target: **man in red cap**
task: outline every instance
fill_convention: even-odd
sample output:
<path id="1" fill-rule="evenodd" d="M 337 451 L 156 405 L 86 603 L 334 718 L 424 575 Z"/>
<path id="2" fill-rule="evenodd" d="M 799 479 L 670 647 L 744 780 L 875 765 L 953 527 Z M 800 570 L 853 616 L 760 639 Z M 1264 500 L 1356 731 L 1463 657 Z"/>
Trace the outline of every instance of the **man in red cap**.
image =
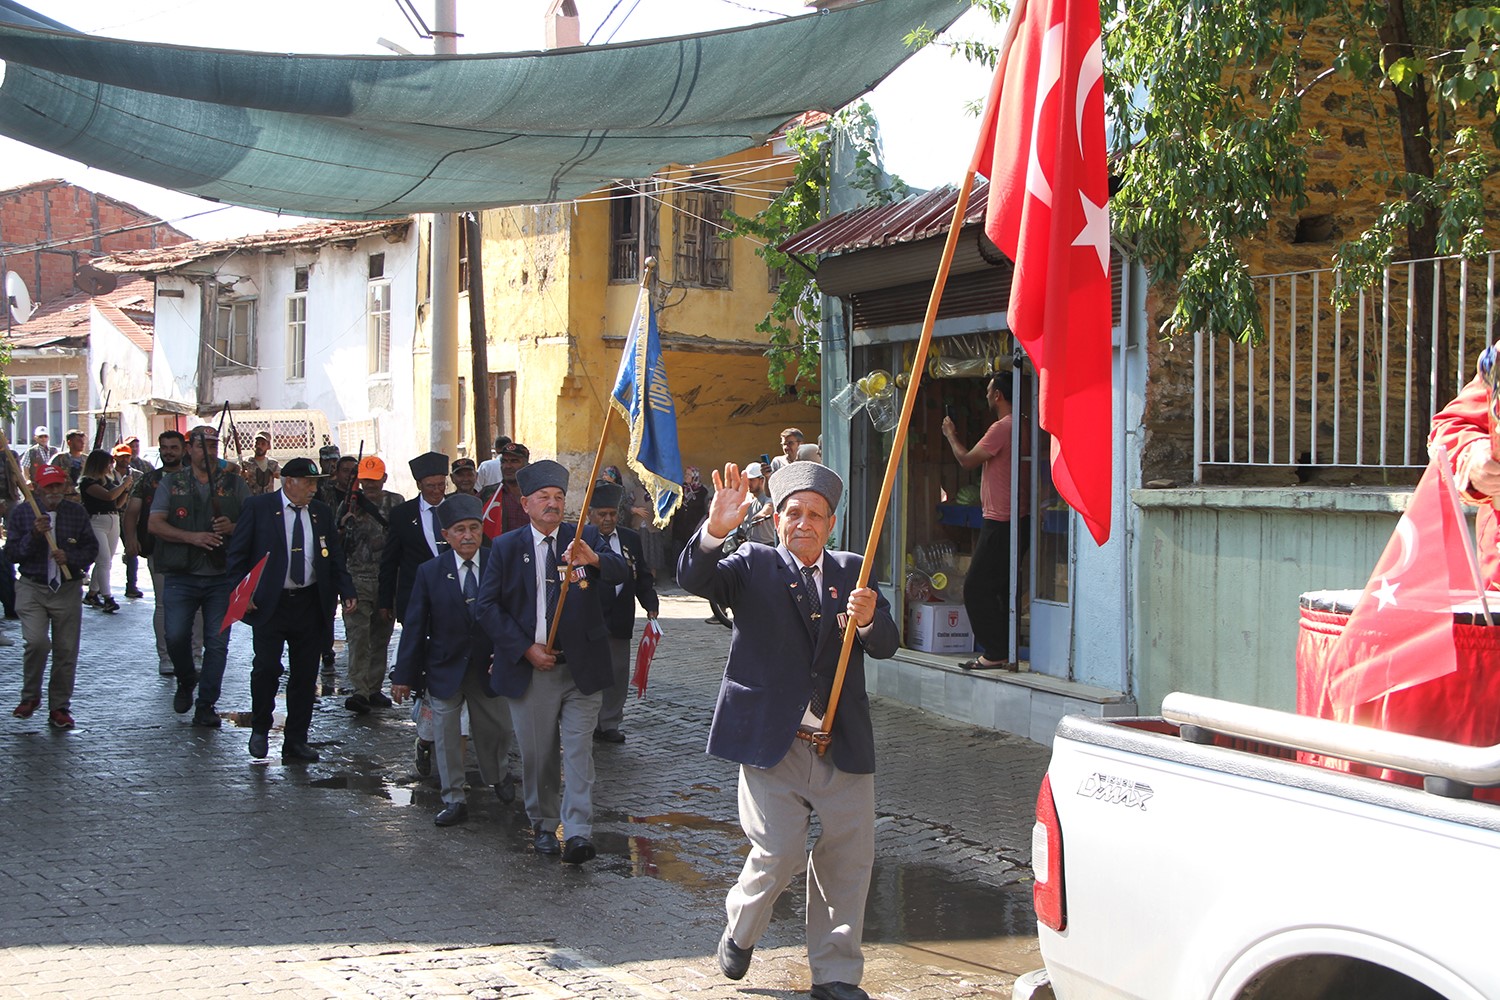
<path id="1" fill-rule="evenodd" d="M 28 719 L 40 705 L 42 677 L 50 653 L 52 661 L 48 687 L 49 724 L 58 729 L 71 729 L 75 724 L 70 712 L 80 640 L 82 582 L 99 549 L 87 512 L 80 504 L 65 499 L 69 486 L 67 473 L 50 465 L 37 468 L 35 498 L 42 512 L 39 518 L 29 504 L 17 504 L 7 520 L 6 558 L 17 564 L 22 577 L 17 584 L 17 610 L 21 619 L 24 643 L 22 695 L 13 716 Z"/>

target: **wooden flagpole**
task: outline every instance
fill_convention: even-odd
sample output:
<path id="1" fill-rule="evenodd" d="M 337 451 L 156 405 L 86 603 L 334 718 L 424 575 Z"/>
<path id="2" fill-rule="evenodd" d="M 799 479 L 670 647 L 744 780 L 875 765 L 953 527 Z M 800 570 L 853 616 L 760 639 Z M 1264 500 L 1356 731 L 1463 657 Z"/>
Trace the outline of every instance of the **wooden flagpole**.
<path id="1" fill-rule="evenodd" d="M 873 515 L 869 537 L 855 589 L 868 587 L 895 480 L 903 455 L 912 414 L 924 371 L 938 309 L 951 267 L 976 173 L 984 150 L 987 130 L 982 127 L 969 167 L 963 178 L 927 308 L 884 478 Z M 857 627 L 850 619 L 844 628 L 839 658 L 821 730 L 810 735 L 821 756 L 830 744 L 833 723 L 844 683 Z M 1015 34 L 1025 14 L 1026 0 L 1017 0 L 1006 28 L 995 79 L 985 113 L 998 113 L 998 100 Z"/>
<path id="2" fill-rule="evenodd" d="M 31 507 L 37 520 L 44 516 L 23 474 L 18 461 L 4 433 L 0 431 L 0 450 L 4 451 L 10 472 L 25 500 Z M 44 536 L 51 552 L 59 551 L 53 532 L 49 529 Z M 59 566 L 61 575 L 64 580 L 73 580 L 71 568 L 64 564 Z"/>
<path id="3" fill-rule="evenodd" d="M 610 428 L 615 412 L 613 406 L 606 402 L 604 422 L 580 511 L 578 526 L 575 532 L 575 541 L 581 537 L 590 509 L 590 502 L 593 486 L 599 475 Z M 554 643 L 561 619 L 561 612 L 568 593 L 571 572 L 567 572 L 561 582 L 558 600 L 549 630 L 545 651 L 550 654 L 555 654 Z M 647 257 L 644 263 L 640 282 L 641 294 L 647 294 L 646 288 L 657 265 L 656 257 Z"/>

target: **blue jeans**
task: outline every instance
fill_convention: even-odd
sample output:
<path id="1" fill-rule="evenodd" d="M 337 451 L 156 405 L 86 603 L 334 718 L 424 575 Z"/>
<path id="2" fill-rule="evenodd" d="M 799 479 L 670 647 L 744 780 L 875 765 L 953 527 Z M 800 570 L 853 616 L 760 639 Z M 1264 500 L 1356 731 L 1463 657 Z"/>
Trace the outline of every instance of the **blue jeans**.
<path id="1" fill-rule="evenodd" d="M 227 574 L 204 576 L 180 573 L 165 574 L 164 596 L 165 614 L 164 632 L 167 650 L 179 683 L 199 682 L 196 706 L 201 709 L 213 710 L 219 697 L 227 660 L 230 632 L 220 628 L 228 607 L 233 586 Z M 201 608 L 204 626 L 201 676 L 195 672 L 192 645 L 194 619 Z"/>

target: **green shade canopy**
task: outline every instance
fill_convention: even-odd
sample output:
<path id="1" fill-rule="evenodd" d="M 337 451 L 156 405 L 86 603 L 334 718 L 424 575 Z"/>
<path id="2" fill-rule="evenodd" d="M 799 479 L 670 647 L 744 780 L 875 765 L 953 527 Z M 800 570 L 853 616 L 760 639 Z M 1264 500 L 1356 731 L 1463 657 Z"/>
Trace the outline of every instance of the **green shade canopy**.
<path id="1" fill-rule="evenodd" d="M 8 0 L 0 0 L 0 134 L 113 172 L 192 195 L 251 208 L 336 218 L 382 218 L 413 212 L 442 212 L 571 199 L 620 179 L 646 177 L 667 164 L 695 164 L 760 144 L 783 123 L 807 110 L 834 111 L 871 89 L 912 54 L 903 37 L 922 24 L 941 31 L 969 7 L 967 0 L 879 0 L 749 27 L 657 40 L 538 53 L 447 56 L 336 56 L 282 55 L 123 41 L 70 32 Z"/>

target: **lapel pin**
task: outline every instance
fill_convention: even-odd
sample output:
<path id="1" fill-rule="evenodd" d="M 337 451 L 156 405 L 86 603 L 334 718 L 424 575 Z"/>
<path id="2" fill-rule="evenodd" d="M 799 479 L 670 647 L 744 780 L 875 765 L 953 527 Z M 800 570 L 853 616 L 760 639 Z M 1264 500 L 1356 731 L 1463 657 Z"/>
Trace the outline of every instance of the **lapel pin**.
<path id="1" fill-rule="evenodd" d="M 836 588 L 830 587 L 829 590 L 829 594 L 832 599 L 837 600 L 838 598 L 838 593 Z"/>

